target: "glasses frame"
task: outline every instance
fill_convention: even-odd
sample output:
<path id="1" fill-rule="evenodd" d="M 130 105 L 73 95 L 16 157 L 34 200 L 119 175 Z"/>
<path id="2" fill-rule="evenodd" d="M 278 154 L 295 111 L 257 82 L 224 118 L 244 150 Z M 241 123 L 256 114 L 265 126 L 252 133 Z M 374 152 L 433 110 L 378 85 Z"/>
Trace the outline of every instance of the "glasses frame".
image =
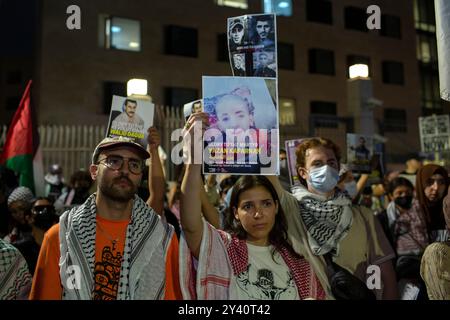
<path id="1" fill-rule="evenodd" d="M 97 164 L 103 163 L 101 164 L 103 164 L 108 168 L 112 170 L 116 170 L 118 171 L 123 169 L 125 161 L 128 163 L 128 170 L 133 174 L 138 175 L 143 173 L 145 168 L 144 160 L 140 160 L 135 158 L 131 158 L 125 157 L 118 155 L 110 155 L 98 160 Z M 111 164 L 107 162 L 112 158 L 116 158 L 121 161 L 120 167 L 116 168 L 111 166 Z M 129 164 L 133 162 L 140 163 L 140 171 L 137 172 L 129 166 L 131 165 Z M 132 162 L 129 161 L 132 160 Z"/>

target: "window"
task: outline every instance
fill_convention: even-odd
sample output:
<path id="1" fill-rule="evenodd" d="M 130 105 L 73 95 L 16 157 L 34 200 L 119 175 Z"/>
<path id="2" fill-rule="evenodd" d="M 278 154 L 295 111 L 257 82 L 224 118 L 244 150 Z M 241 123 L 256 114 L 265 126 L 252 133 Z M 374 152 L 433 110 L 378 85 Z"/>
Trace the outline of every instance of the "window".
<path id="1" fill-rule="evenodd" d="M 19 70 L 15 70 L 7 73 L 6 80 L 6 84 L 14 85 L 19 84 L 21 83 L 22 79 L 22 72 Z"/>
<path id="2" fill-rule="evenodd" d="M 335 74 L 334 52 L 330 50 L 318 49 L 309 49 L 309 72 L 314 74 L 318 74 L 333 75 Z"/>
<path id="3" fill-rule="evenodd" d="M 389 84 L 394 84 L 403 85 L 404 83 L 404 73 L 403 64 L 399 62 L 389 61 L 383 61 L 382 63 L 383 81 L 384 83 Z"/>
<path id="4" fill-rule="evenodd" d="M 421 99 L 421 103 L 423 111 L 441 109 L 442 107 L 439 89 L 439 75 L 437 70 L 433 69 L 433 67 L 429 65 L 420 65 L 419 69 L 421 77 L 420 76 L 421 89 L 420 87 Z"/>
<path id="5" fill-rule="evenodd" d="M 107 81 L 103 83 L 103 114 L 109 115 L 111 110 L 111 106 L 112 100 L 113 95 L 123 96 L 127 96 L 126 86 L 126 82 L 119 82 Z"/>
<path id="6" fill-rule="evenodd" d="M 227 35 L 224 33 L 217 35 L 217 57 L 218 61 L 225 62 L 227 62 L 229 59 L 228 54 L 228 50 Z"/>
<path id="7" fill-rule="evenodd" d="M 371 71 L 370 62 L 370 57 L 357 55 L 348 55 L 347 58 L 347 76 L 349 79 L 349 67 L 355 64 L 364 64 L 368 66 L 369 72 L 369 77 L 371 76 L 370 69 Z"/>
<path id="8" fill-rule="evenodd" d="M 361 31 L 366 32 L 368 31 L 366 23 L 367 21 L 367 15 L 365 9 L 354 7 L 345 7 L 344 11 L 345 27 L 346 28 L 348 29 Z"/>
<path id="9" fill-rule="evenodd" d="M 333 24 L 332 5 L 331 1 L 323 0 L 306 0 L 306 15 L 307 21 L 320 23 L 327 24 Z"/>
<path id="10" fill-rule="evenodd" d="M 277 47 L 278 53 L 278 67 L 281 69 L 294 70 L 295 68 L 294 49 L 294 45 L 286 43 L 278 43 Z"/>
<path id="11" fill-rule="evenodd" d="M 337 107 L 336 103 L 332 102 L 316 101 L 311 101 L 310 106 L 310 113 L 313 120 L 312 122 L 315 127 L 336 128 L 338 127 L 337 118 Z"/>
<path id="12" fill-rule="evenodd" d="M 247 9 L 248 7 L 248 0 L 216 0 L 216 4 L 220 6 L 224 6 L 236 8 Z"/>
<path id="13" fill-rule="evenodd" d="M 107 17 L 105 20 L 105 47 L 108 49 L 114 49 L 130 51 L 141 51 L 141 44 L 140 21 L 116 17 Z"/>
<path id="14" fill-rule="evenodd" d="M 406 132 L 407 130 L 407 124 L 406 111 L 402 109 L 387 108 L 385 109 L 384 110 L 384 131 L 387 132 Z"/>
<path id="15" fill-rule="evenodd" d="M 395 38 L 401 39 L 401 21 L 399 17 L 390 15 L 382 15 L 381 18 L 381 24 L 380 35 L 383 36 Z"/>
<path id="16" fill-rule="evenodd" d="M 426 64 L 432 63 L 433 64 L 437 64 L 437 52 L 436 35 L 433 33 L 418 30 L 416 38 L 417 52 L 417 58 L 421 63 Z"/>
<path id="17" fill-rule="evenodd" d="M 279 16 L 292 16 L 292 1 L 290 0 L 263 0 L 264 13 L 274 13 Z"/>
<path id="18" fill-rule="evenodd" d="M 187 88 L 167 87 L 169 88 L 165 88 L 165 104 L 171 106 L 182 107 L 185 103 L 198 99 L 198 90 L 196 89 Z"/>
<path id="19" fill-rule="evenodd" d="M 280 125 L 295 125 L 296 123 L 295 103 L 295 99 L 284 98 L 280 98 L 279 101 L 279 121 Z"/>
<path id="20" fill-rule="evenodd" d="M 436 28 L 435 27 L 435 16 L 434 1 L 426 0 L 414 0 L 414 16 L 416 29 L 435 33 Z"/>
<path id="21" fill-rule="evenodd" d="M 198 57 L 198 33 L 197 29 L 185 27 L 170 25 L 165 28 L 165 54 L 179 55 L 189 57 Z"/>

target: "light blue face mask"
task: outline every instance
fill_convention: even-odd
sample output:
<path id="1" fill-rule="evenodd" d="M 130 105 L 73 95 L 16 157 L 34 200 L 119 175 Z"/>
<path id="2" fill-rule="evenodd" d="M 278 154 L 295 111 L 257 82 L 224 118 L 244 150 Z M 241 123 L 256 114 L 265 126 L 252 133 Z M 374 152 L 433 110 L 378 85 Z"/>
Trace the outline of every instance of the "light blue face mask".
<path id="1" fill-rule="evenodd" d="M 357 195 L 358 191 L 357 190 L 357 186 L 356 181 L 352 180 L 354 181 L 349 182 L 344 184 L 344 187 L 347 192 L 351 198 L 353 198 Z"/>
<path id="2" fill-rule="evenodd" d="M 328 165 L 326 165 L 316 168 L 310 169 L 309 174 L 309 183 L 312 187 L 312 188 L 320 193 L 327 193 L 333 190 L 337 183 L 339 178 L 339 174 L 337 170 L 333 168 Z"/>

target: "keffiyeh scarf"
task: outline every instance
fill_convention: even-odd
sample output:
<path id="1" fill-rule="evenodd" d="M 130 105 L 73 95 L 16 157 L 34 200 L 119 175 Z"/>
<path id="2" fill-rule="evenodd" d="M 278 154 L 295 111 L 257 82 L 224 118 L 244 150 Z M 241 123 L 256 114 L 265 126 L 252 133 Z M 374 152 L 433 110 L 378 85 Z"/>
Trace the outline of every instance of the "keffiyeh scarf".
<path id="1" fill-rule="evenodd" d="M 347 234 L 352 224 L 353 218 L 351 199 L 346 194 L 341 192 L 336 189 L 334 196 L 328 200 L 323 196 L 311 193 L 305 188 L 301 186 L 291 189 L 293 194 L 299 203 L 300 212 L 299 213 L 305 225 L 308 235 L 308 239 L 312 252 L 316 255 L 323 255 L 329 252 L 337 256 L 339 252 L 339 243 Z"/>
<path id="2" fill-rule="evenodd" d="M 127 228 L 125 244 L 120 273 L 119 287 L 116 300 L 141 299 L 163 299 L 165 291 L 165 265 L 167 249 L 173 234 L 173 228 L 161 222 L 159 216 L 136 195 L 133 202 L 132 217 Z M 60 275 L 63 288 L 63 299 L 74 300 L 91 300 L 95 283 L 94 278 L 96 226 L 96 195 L 92 194 L 83 205 L 66 212 L 60 217 Z"/>

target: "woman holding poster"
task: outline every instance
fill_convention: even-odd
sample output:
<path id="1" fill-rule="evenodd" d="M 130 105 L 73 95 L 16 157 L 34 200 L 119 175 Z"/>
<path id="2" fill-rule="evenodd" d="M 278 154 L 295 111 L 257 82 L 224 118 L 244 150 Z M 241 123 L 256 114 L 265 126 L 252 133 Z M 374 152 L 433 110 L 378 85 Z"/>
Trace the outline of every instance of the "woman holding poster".
<path id="1" fill-rule="evenodd" d="M 287 225 L 276 190 L 265 176 L 242 176 L 236 183 L 231 194 L 229 220 L 232 229 L 227 232 L 217 230 L 202 218 L 201 205 L 197 198 L 202 187 L 201 176 L 201 166 L 197 164 L 188 164 L 181 188 L 181 222 L 185 236 L 180 239 L 180 280 L 184 299 L 204 299 L 227 300 L 231 299 L 250 300 L 290 300 L 325 299 L 325 293 L 313 270 L 305 258 L 295 253 L 287 240 Z M 198 267 L 195 271 L 192 267 L 193 258 L 198 259 Z"/>
<path id="2" fill-rule="evenodd" d="M 234 77 L 204 77 L 204 110 L 209 116 L 210 129 L 205 136 L 205 144 L 207 148 L 207 155 L 205 159 L 205 173 L 219 173 L 246 174 L 262 173 L 262 168 L 272 168 L 265 174 L 275 174 L 277 168 L 278 142 L 277 121 L 276 107 L 269 91 L 269 86 L 263 79 Z"/>

